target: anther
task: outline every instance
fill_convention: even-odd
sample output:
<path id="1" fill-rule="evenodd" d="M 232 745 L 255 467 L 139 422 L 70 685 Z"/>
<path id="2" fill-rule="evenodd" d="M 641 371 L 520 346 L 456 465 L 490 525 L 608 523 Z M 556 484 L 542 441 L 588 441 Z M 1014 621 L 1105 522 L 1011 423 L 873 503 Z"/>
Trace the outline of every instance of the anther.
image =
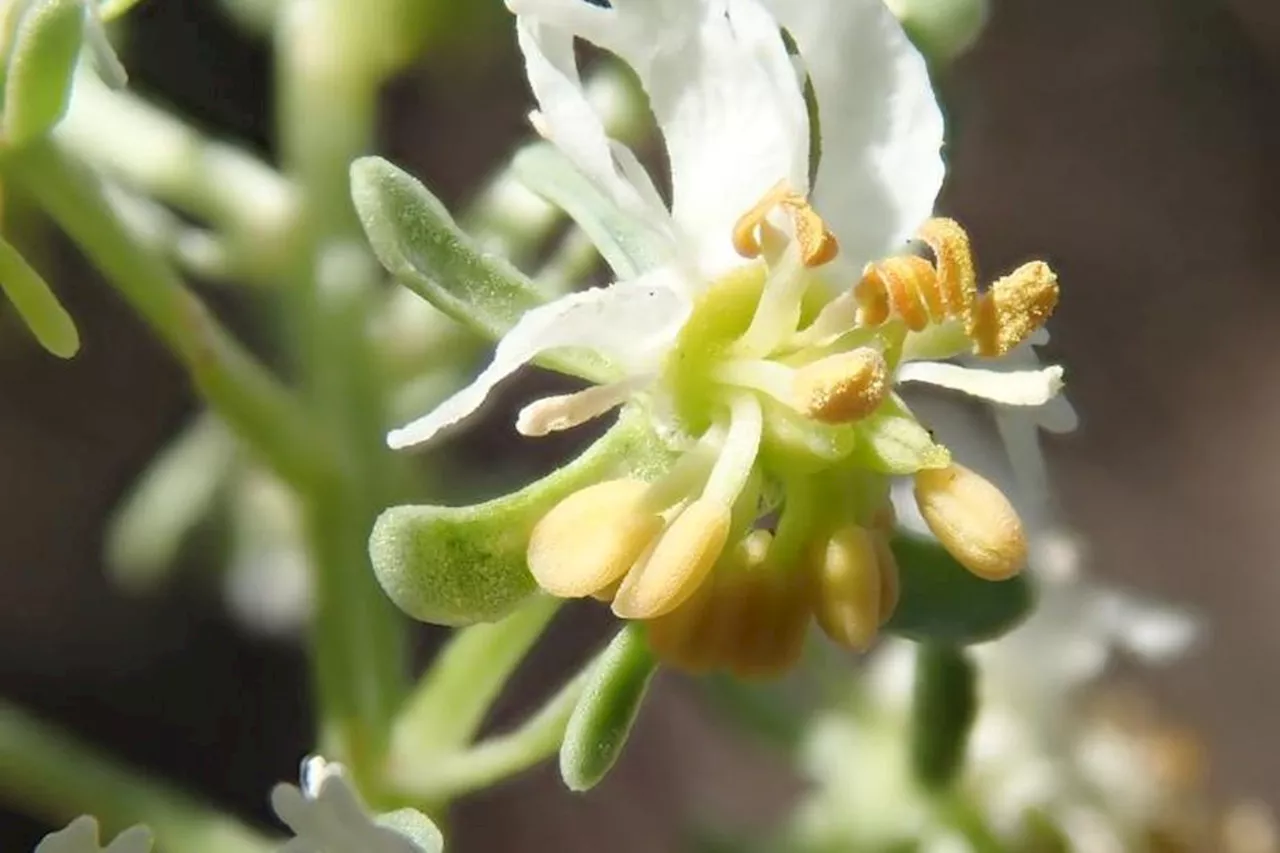
<path id="1" fill-rule="evenodd" d="M 770 227 L 766 218 L 778 207 L 784 208 L 790 217 L 805 267 L 815 267 L 827 263 L 838 254 L 838 241 L 804 196 L 793 190 L 784 180 L 776 184 L 750 209 L 737 220 L 732 231 L 732 244 L 741 257 L 756 258 L 762 253 L 761 233 Z"/>
<path id="2" fill-rule="evenodd" d="M 926 221 L 917 231 L 917 239 L 926 244 L 933 254 L 937 278 L 936 286 L 950 316 L 967 316 L 977 297 L 977 278 L 968 236 L 962 227 L 954 220 L 947 218 L 933 218 Z M 966 333 L 973 334 L 966 321 Z"/>
<path id="3" fill-rule="evenodd" d="M 649 546 L 662 529 L 662 518 L 644 504 L 649 484 L 636 480 L 619 479 L 593 485 L 572 494 L 554 507 L 537 523 L 530 536 L 527 554 L 529 568 L 539 586 L 551 594 L 562 597 L 584 597 L 606 589 L 624 575 Z"/>
<path id="4" fill-rule="evenodd" d="M 854 298 L 858 305 L 857 321 L 861 325 L 875 326 L 884 322 L 892 313 L 900 316 L 911 331 L 920 331 L 932 320 L 939 320 L 946 316 L 946 309 L 937 286 L 935 268 L 924 258 L 913 256 L 897 256 L 867 265 L 862 278 L 854 288 Z"/>
<path id="5" fill-rule="evenodd" d="M 975 343 L 975 353 L 984 356 L 998 356 L 1006 353 L 1021 343 L 1046 322 L 1056 307 L 1059 295 L 1057 277 L 1048 265 L 1038 260 L 1023 265 L 1010 274 L 996 281 L 979 303 L 972 332 Z"/>
<path id="6" fill-rule="evenodd" d="M 837 424 L 859 420 L 869 415 L 880 405 L 888 391 L 888 369 L 883 357 L 877 350 L 869 347 L 862 347 L 849 352 L 832 355 L 798 369 L 792 383 L 792 405 L 807 417 L 824 423 Z"/>
<path id="7" fill-rule="evenodd" d="M 914 495 L 925 522 L 947 551 L 972 573 L 986 580 L 1003 580 L 1017 574 L 1026 565 L 1027 543 L 1020 519 L 1004 494 L 986 479 L 963 466 L 954 463 L 944 468 L 921 470 L 914 475 Z"/>
<path id="8" fill-rule="evenodd" d="M 873 641 L 881 624 L 883 611 L 879 559 L 872 534 L 863 528 L 850 526 L 835 532 L 811 557 L 810 568 L 813 591 L 814 614 L 822 630 L 835 642 L 858 651 L 865 650 Z"/>
<path id="9" fill-rule="evenodd" d="M 701 497 L 684 509 L 662 535 L 650 554 L 637 560 L 628 573 L 614 598 L 613 610 L 616 615 L 629 619 L 649 619 L 669 613 L 689 598 L 708 575 L 723 550 L 728 534 L 730 522 L 729 506 Z"/>

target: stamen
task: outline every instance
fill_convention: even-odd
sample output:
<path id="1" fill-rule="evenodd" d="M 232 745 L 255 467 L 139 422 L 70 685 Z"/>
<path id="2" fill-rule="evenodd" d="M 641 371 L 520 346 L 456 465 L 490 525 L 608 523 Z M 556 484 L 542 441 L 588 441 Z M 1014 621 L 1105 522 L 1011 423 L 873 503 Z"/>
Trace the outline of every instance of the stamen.
<path id="1" fill-rule="evenodd" d="M 792 388 L 792 406 L 811 419 L 830 424 L 847 423 L 865 418 L 875 410 L 885 398 L 889 388 L 888 369 L 883 357 L 878 350 L 868 347 L 861 347 L 852 351 L 830 356 L 796 370 Z"/>
<path id="2" fill-rule="evenodd" d="M 795 191 L 784 180 L 776 184 L 750 209 L 736 221 L 732 234 L 734 249 L 745 258 L 758 258 L 762 251 L 760 232 L 768 227 L 767 218 L 775 208 L 781 207 L 789 214 L 805 267 L 816 267 L 831 261 L 838 253 L 838 241 L 803 195 Z"/>
<path id="3" fill-rule="evenodd" d="M 985 356 L 1000 356 L 1018 345 L 1046 322 L 1057 305 L 1059 293 L 1056 275 L 1046 263 L 1035 261 L 1023 265 L 1007 276 L 996 281 L 982 300 L 975 315 L 974 327 L 970 332 L 975 341 L 975 353 Z"/>
<path id="4" fill-rule="evenodd" d="M 913 256 L 900 256 L 887 259 L 867 266 L 861 279 L 854 289 L 854 297 L 859 305 L 858 320 L 861 325 L 879 325 L 892 314 L 899 316 L 911 331 L 920 331 L 930 323 L 944 318 L 945 307 L 938 289 L 937 276 L 933 267 L 927 260 Z"/>
<path id="5" fill-rule="evenodd" d="M 876 636 L 883 612 L 879 560 L 872 536 L 868 531 L 856 526 L 850 526 L 835 532 L 811 558 L 810 569 L 814 590 L 814 614 L 821 628 L 835 642 L 859 651 L 866 650 Z"/>
<path id="6" fill-rule="evenodd" d="M 888 534 L 892 524 L 888 527 L 870 531 L 878 562 L 880 586 L 879 607 L 879 623 L 882 627 L 893 616 L 900 599 L 900 577 L 898 564 L 889 544 Z"/>
<path id="7" fill-rule="evenodd" d="M 713 379 L 722 384 L 761 392 L 787 405 L 791 404 L 795 369 L 776 361 L 763 359 L 740 359 L 722 362 L 716 365 L 711 374 Z"/>
<path id="8" fill-rule="evenodd" d="M 712 469 L 702 495 L 703 499 L 728 507 L 734 504 L 748 481 L 758 453 L 763 431 L 763 415 L 759 400 L 753 394 L 736 394 L 731 401 L 729 425 L 719 455 Z"/>
<path id="9" fill-rule="evenodd" d="M 618 382 L 590 387 L 571 394 L 551 396 L 537 400 L 524 407 L 517 416 L 516 429 L 522 436 L 538 437 L 575 427 L 604 414 L 625 402 L 637 389 L 650 381 L 651 377 L 633 377 Z"/>
<path id="10" fill-rule="evenodd" d="M 638 480 L 620 479 L 596 484 L 575 492 L 551 509 L 535 526 L 530 537 L 527 553 L 529 568 L 538 584 L 549 593 L 561 597 L 582 597 L 602 590 L 623 576 L 662 530 L 662 518 L 649 507 L 647 500 L 648 484 Z"/>
<path id="11" fill-rule="evenodd" d="M 1019 517 L 1003 493 L 986 479 L 961 465 L 953 463 L 945 468 L 921 470 L 914 475 L 914 494 L 921 513 L 928 527 L 952 556 L 974 574 L 986 580 L 1004 580 L 1020 572 L 1027 561 L 1027 543 Z"/>
<path id="12" fill-rule="evenodd" d="M 730 525 L 730 506 L 702 497 L 685 508 L 663 534 L 650 554 L 636 563 L 627 574 L 614 599 L 612 611 L 620 617 L 630 619 L 651 619 L 671 612 L 687 600 L 705 580 L 722 552 L 727 539 Z"/>
<path id="13" fill-rule="evenodd" d="M 762 357 L 774 351 L 796 330 L 800 320 L 803 297 L 809 281 L 804 275 L 799 251 L 793 248 L 787 250 L 771 268 L 750 324 L 747 329 L 733 345 L 733 353 L 740 357 Z"/>

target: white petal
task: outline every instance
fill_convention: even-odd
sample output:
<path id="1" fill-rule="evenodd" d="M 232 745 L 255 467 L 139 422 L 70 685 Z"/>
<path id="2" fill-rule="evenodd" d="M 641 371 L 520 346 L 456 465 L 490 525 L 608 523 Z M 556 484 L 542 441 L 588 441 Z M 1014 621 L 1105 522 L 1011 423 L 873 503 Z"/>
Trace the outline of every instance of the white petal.
<path id="1" fill-rule="evenodd" d="M 650 105 L 663 133 L 672 173 L 673 217 L 690 253 L 709 274 L 740 261 L 731 245 L 732 225 L 776 183 L 785 179 L 800 192 L 808 191 L 808 122 L 802 92 L 776 22 L 757 0 L 616 0 L 612 9 L 583 11 L 582 0 L 509 0 L 509 6 L 523 18 L 540 21 L 544 28 L 559 27 L 558 38 L 569 31 L 621 56 L 636 72 L 650 98 Z M 535 63 L 530 62 L 530 78 L 536 92 L 547 87 L 535 79 Z M 558 144 L 561 133 L 549 117 Z M 546 113 L 547 100 L 538 94 Z"/>
<path id="2" fill-rule="evenodd" d="M 388 434 L 387 441 L 392 448 L 403 448 L 426 441 L 474 412 L 500 382 L 545 351 L 566 347 L 585 348 L 605 356 L 627 376 L 651 371 L 672 344 L 687 316 L 690 307 L 676 271 L 663 267 L 636 279 L 573 294 L 527 312 L 497 346 L 492 362 L 474 381 L 425 416 Z"/>
<path id="3" fill-rule="evenodd" d="M 1052 400 L 1062 388 L 1062 367 L 1054 366 L 1037 370 L 1017 371 L 997 371 L 969 368 L 949 363 L 920 361 L 902 364 L 895 377 L 898 382 L 922 382 L 946 388 L 1005 405 L 1022 406 L 1041 406 Z"/>
<path id="4" fill-rule="evenodd" d="M 840 241 L 842 260 L 855 270 L 902 244 L 931 212 L 945 172 L 940 155 L 945 127 L 923 58 L 912 45 L 882 0 L 767 0 L 779 19 L 794 37 L 812 81 L 819 105 L 822 155 L 814 189 L 815 204 Z"/>
<path id="5" fill-rule="evenodd" d="M 602 120 L 590 103 L 578 71 L 574 54 L 574 33 L 566 29 L 559 29 L 523 15 L 518 19 L 518 41 L 525 58 L 528 80 L 541 109 L 532 118 L 536 130 L 563 151 L 575 165 L 610 197 L 619 209 L 663 232 L 669 229 L 665 207 L 652 191 L 652 183 L 646 176 L 644 184 L 637 189 L 615 162 L 615 148 L 622 147 L 608 139 Z M 573 19 L 586 28 L 611 13 L 578 0 L 572 0 Z"/>

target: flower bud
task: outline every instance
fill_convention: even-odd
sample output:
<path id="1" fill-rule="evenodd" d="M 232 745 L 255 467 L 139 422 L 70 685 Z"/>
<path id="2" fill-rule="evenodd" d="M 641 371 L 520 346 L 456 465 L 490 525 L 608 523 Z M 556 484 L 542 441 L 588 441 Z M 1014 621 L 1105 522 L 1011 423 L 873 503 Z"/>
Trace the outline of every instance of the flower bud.
<path id="1" fill-rule="evenodd" d="M 528 546 L 528 566 L 539 586 L 551 594 L 562 597 L 580 597 L 596 593 L 621 578 L 649 546 L 662 529 L 662 518 L 644 504 L 649 485 L 639 480 L 619 479 L 596 484 L 575 492 L 551 509 L 533 529 Z"/>
<path id="2" fill-rule="evenodd" d="M 964 466 L 953 463 L 945 468 L 921 470 L 915 474 L 915 497 L 921 513 L 929 528 L 949 553 L 972 573 L 986 580 L 1004 580 L 1020 572 L 1027 560 L 1027 543 L 1019 517 L 1003 493 L 987 480 Z"/>
<path id="3" fill-rule="evenodd" d="M 669 613 L 690 597 L 707 576 L 722 552 L 728 536 L 730 521 L 730 507 L 702 497 L 686 507 L 662 535 L 649 555 L 638 560 L 626 576 L 614 599 L 613 610 L 616 615 L 629 619 L 649 619 Z M 605 536 L 617 536 L 613 531 L 604 531 Z"/>

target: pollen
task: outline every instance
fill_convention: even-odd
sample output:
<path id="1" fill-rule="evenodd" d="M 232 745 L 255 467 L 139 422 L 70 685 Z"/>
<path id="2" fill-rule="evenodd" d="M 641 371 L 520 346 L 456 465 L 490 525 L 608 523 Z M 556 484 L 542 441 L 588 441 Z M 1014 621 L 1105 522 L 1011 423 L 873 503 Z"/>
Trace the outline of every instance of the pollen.
<path id="1" fill-rule="evenodd" d="M 868 265 L 853 290 L 858 325 L 875 326 L 897 317 L 910 331 L 919 332 L 929 325 L 952 320 L 960 322 L 975 354 L 982 356 L 1000 356 L 1013 349 L 1047 321 L 1058 303 L 1058 280 L 1047 264 L 1035 260 L 993 283 L 987 291 L 980 295 L 968 236 L 955 220 L 934 217 L 922 225 L 915 236 L 931 250 L 933 260 L 910 255 L 887 258 Z"/>
<path id="2" fill-rule="evenodd" d="M 1001 491 L 987 480 L 964 466 L 954 463 L 944 468 L 920 470 L 914 476 L 915 498 L 926 524 L 947 551 L 972 573 L 983 579 L 995 581 L 1007 579 L 1021 571 L 1027 561 L 1027 543 L 1021 522 L 1015 510 Z"/>
<path id="3" fill-rule="evenodd" d="M 888 370 L 883 356 L 874 348 L 862 347 L 849 352 L 832 355 L 798 369 L 795 374 L 791 388 L 793 407 L 811 419 L 830 424 L 848 423 L 862 419 L 869 415 L 880 405 L 888 391 Z"/>
<path id="4" fill-rule="evenodd" d="M 556 596 L 570 598 L 597 594 L 615 584 L 645 551 L 662 530 L 663 518 L 645 504 L 649 485 L 634 479 L 619 479 L 596 484 L 575 492 L 550 510 L 533 529 L 527 551 L 529 569 L 540 587 Z"/>
<path id="5" fill-rule="evenodd" d="M 1021 343 L 1032 333 L 1044 325 L 1056 307 L 1059 295 L 1057 277 L 1048 265 L 1038 260 L 1021 266 L 1012 273 L 995 282 L 981 302 L 972 334 L 977 354 L 985 356 L 1003 355 Z"/>
<path id="6" fill-rule="evenodd" d="M 781 207 L 789 216 L 805 267 L 818 267 L 830 261 L 838 254 L 838 240 L 803 195 L 797 192 L 784 180 L 776 184 L 749 210 L 738 219 L 733 229 L 732 240 L 735 250 L 745 258 L 757 258 L 762 252 L 762 235 L 772 228 L 768 221 L 769 214 Z"/>
<path id="7" fill-rule="evenodd" d="M 671 612 L 688 599 L 704 581 L 719 558 L 727 540 L 730 523 L 730 508 L 719 502 L 701 497 L 683 510 L 663 533 L 650 553 L 637 559 L 614 597 L 613 612 L 620 617 L 630 619 L 651 619 Z"/>

